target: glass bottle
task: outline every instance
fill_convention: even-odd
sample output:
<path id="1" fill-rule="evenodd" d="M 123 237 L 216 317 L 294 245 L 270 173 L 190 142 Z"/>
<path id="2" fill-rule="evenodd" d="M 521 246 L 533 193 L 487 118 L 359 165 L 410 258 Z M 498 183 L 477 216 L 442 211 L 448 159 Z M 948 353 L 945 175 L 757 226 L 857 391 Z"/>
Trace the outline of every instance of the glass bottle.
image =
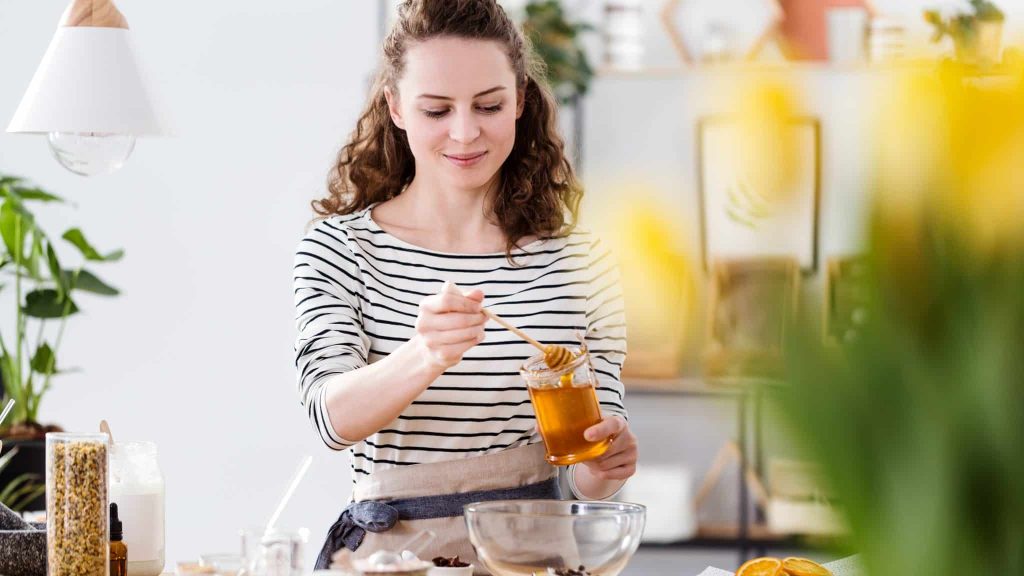
<path id="1" fill-rule="evenodd" d="M 108 435 L 99 433 L 93 434 L 47 433 L 46 438 L 46 476 L 48 576 L 106 576 L 109 568 L 108 471 Z"/>
<path id="2" fill-rule="evenodd" d="M 112 443 L 110 463 L 110 499 L 118 503 L 120 518 L 124 526 L 125 543 L 132 554 L 127 562 L 127 569 L 134 576 L 159 576 L 163 571 L 165 563 L 165 488 L 164 479 L 159 465 L 156 443 L 143 441 L 130 441 Z"/>
<path id="3" fill-rule="evenodd" d="M 118 508 L 116 503 L 110 502 L 110 567 L 109 576 L 127 576 L 127 547 L 123 541 L 123 526 L 118 517 Z"/>

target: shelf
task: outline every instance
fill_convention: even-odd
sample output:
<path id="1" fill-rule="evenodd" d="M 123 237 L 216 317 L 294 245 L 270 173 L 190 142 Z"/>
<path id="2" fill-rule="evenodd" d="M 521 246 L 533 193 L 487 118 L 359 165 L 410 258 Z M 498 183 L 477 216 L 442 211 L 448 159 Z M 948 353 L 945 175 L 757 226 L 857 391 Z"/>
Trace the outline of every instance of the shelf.
<path id="1" fill-rule="evenodd" d="M 745 542 L 740 536 L 738 527 L 734 525 L 709 525 L 701 527 L 693 538 L 667 542 L 641 542 L 640 547 L 648 549 L 735 549 Z M 784 535 L 771 532 L 765 525 L 754 524 L 750 527 L 750 531 L 746 539 L 746 544 L 752 548 L 817 550 L 838 548 L 840 539 L 832 537 Z"/>
<path id="2" fill-rule="evenodd" d="M 668 378 L 645 378 L 624 376 L 622 381 L 628 395 L 670 395 L 688 397 L 736 397 L 749 394 L 752 388 L 759 386 L 767 386 L 776 387 L 782 384 L 778 381 L 763 378 L 743 377 L 724 377 L 708 378 L 690 377 Z"/>
<path id="3" fill-rule="evenodd" d="M 883 74 L 926 72 L 937 72 L 945 62 L 937 59 L 925 60 L 912 60 L 896 62 L 868 63 L 793 62 L 789 61 L 771 62 L 736 62 L 711 64 L 648 67 L 636 69 L 599 68 L 595 73 L 595 79 L 624 80 L 650 80 L 744 74 L 813 74 L 817 73 L 836 74 Z M 992 67 L 964 69 L 967 79 L 975 82 L 1010 83 L 1020 80 L 1019 72 L 1007 64 Z"/>
<path id="4" fill-rule="evenodd" d="M 929 66 L 935 66 L 935 61 L 921 62 L 917 61 L 884 63 L 854 63 L 804 62 L 781 61 L 777 62 L 737 62 L 710 64 L 649 67 L 634 69 L 622 69 L 606 67 L 597 69 L 595 76 L 600 79 L 669 79 L 689 76 L 723 74 L 750 73 L 805 73 L 809 72 L 836 73 L 888 73 L 900 71 L 927 70 Z"/>
<path id="5" fill-rule="evenodd" d="M 645 378 L 637 378 L 623 377 L 623 384 L 628 395 L 666 395 L 716 397 L 734 397 L 745 393 L 744 387 L 732 384 L 711 384 L 701 378 L 675 378 L 667 379 Z"/>

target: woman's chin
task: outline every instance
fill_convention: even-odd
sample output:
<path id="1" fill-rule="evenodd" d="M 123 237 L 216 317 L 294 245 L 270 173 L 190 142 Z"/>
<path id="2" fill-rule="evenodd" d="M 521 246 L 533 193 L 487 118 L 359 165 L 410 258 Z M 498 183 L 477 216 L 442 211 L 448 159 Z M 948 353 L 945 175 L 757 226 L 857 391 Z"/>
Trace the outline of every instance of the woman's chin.
<path id="1" fill-rule="evenodd" d="M 483 189 L 487 187 L 489 183 L 493 180 L 495 174 L 489 174 L 484 171 L 480 171 L 474 174 L 452 174 L 446 179 L 451 187 L 456 189 L 477 190 Z"/>

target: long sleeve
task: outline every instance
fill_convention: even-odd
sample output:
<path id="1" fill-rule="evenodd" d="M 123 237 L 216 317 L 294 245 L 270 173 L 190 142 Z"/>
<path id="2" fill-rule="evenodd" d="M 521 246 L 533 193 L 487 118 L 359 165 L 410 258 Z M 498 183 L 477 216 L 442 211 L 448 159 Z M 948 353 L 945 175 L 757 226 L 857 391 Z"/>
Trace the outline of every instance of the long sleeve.
<path id="1" fill-rule="evenodd" d="M 586 318 L 587 322 L 586 341 L 598 380 L 597 395 L 603 412 L 618 414 L 628 419 L 628 415 L 623 403 L 624 388 L 620 376 L 626 353 L 626 324 L 619 269 L 609 248 L 602 244 L 599 239 L 593 238 L 588 253 L 588 285 Z"/>
<path id="2" fill-rule="evenodd" d="M 343 450 L 355 444 L 338 435 L 325 406 L 326 381 L 328 377 L 366 366 L 370 342 L 363 329 L 360 301 L 365 297 L 360 269 L 343 230 L 331 226 L 330 221 L 320 221 L 301 242 L 296 251 L 293 278 L 297 333 L 295 345 L 295 362 L 301 405 L 306 409 L 312 425 L 327 446 L 335 450 Z"/>
<path id="3" fill-rule="evenodd" d="M 617 268 L 607 250 L 586 230 L 578 229 L 564 237 L 544 239 L 512 251 L 516 262 L 510 263 L 505 253 L 470 254 L 440 252 L 406 242 L 381 229 L 373 219 L 371 207 L 349 215 L 333 216 L 317 223 L 297 248 L 294 273 L 297 337 L 295 344 L 297 384 L 301 405 L 323 442 L 333 449 L 346 451 L 355 480 L 398 466 L 437 462 L 499 452 L 539 442 L 534 411 L 519 371 L 524 360 L 535 353 L 530 345 L 499 327 L 487 327 L 487 337 L 408 405 L 395 419 L 364 439 L 339 437 L 339 430 L 348 433 L 352 409 L 343 403 L 333 404 L 328 415 L 325 402 L 338 376 L 388 358 L 415 336 L 420 302 L 447 281 L 481 290 L 498 313 L 546 341 L 574 343 L 577 332 L 583 332 L 596 369 L 598 398 L 605 415 L 625 415 L 619 373 L 625 353 L 625 329 Z M 381 378 L 376 384 L 381 395 L 388 395 L 394 382 Z"/>

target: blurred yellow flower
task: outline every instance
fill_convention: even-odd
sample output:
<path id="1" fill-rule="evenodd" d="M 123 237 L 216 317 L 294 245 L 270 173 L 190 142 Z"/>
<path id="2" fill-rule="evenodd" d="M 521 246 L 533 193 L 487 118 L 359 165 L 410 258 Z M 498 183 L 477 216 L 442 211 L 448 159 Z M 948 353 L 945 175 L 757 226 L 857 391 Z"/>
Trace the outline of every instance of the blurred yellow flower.
<path id="1" fill-rule="evenodd" d="M 1009 81 L 995 86 L 949 65 L 940 74 L 918 75 L 900 83 L 897 89 L 882 96 L 889 100 L 877 131 L 878 208 L 891 234 L 913 235 L 927 222 L 934 222 L 955 233 L 975 252 L 982 255 L 1024 248 L 1024 92 L 1019 81 Z"/>
<path id="2" fill-rule="evenodd" d="M 740 139 L 736 164 L 743 173 L 736 175 L 740 180 L 754 184 L 760 194 L 770 203 L 784 202 L 793 196 L 803 162 L 814 162 L 813 158 L 802 157 L 796 131 L 791 128 L 793 120 L 802 114 L 802 108 L 793 89 L 785 84 L 761 77 L 755 77 L 743 88 L 737 92 L 738 98 L 733 107 L 735 116 L 740 126 Z"/>
<path id="3" fill-rule="evenodd" d="M 628 327 L 629 360 L 626 364 L 627 374 L 635 376 L 668 377 L 679 374 L 688 335 L 694 330 L 695 277 L 680 220 L 672 217 L 673 210 L 646 191 L 634 185 L 627 190 L 619 189 L 611 202 L 602 204 L 595 215 L 602 238 L 610 244 L 619 261 Z"/>

